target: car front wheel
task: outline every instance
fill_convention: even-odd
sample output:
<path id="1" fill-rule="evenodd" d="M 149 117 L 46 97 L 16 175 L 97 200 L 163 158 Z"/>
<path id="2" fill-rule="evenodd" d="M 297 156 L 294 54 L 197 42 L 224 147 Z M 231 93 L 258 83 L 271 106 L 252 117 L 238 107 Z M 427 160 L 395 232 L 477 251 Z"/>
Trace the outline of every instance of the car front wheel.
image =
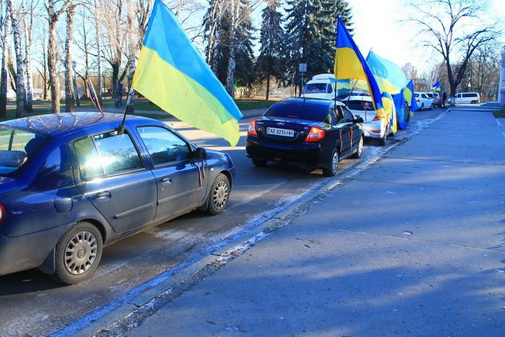
<path id="1" fill-rule="evenodd" d="M 335 175 L 337 173 L 339 162 L 339 156 L 338 149 L 334 148 L 329 159 L 329 167 L 327 168 L 323 168 L 322 171 L 323 175 L 327 177 L 331 177 Z"/>
<path id="2" fill-rule="evenodd" d="M 227 204 L 229 199 L 230 189 L 230 183 L 228 178 L 224 173 L 220 173 L 216 178 L 211 188 L 209 195 L 208 207 L 207 212 L 212 215 L 218 214 L 222 212 Z"/>
<path id="3" fill-rule="evenodd" d="M 68 230 L 58 243 L 55 250 L 55 273 L 51 276 L 56 280 L 62 283 L 69 284 L 75 284 L 83 281 L 89 278 L 96 270 L 101 259 L 103 248 L 102 236 L 99 230 L 93 225 L 87 222 L 78 222 Z"/>

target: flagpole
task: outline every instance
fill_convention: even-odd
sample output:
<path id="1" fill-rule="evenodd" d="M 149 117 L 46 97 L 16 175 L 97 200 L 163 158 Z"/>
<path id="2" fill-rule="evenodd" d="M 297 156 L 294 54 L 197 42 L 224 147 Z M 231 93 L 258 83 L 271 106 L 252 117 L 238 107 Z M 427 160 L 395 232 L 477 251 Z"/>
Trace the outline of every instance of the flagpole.
<path id="1" fill-rule="evenodd" d="M 118 129 L 118 134 L 120 135 L 124 133 L 124 125 L 127 113 L 127 110 L 130 103 L 133 98 L 135 91 L 132 87 L 129 92 L 127 100 L 125 106 L 125 108 L 122 121 Z"/>

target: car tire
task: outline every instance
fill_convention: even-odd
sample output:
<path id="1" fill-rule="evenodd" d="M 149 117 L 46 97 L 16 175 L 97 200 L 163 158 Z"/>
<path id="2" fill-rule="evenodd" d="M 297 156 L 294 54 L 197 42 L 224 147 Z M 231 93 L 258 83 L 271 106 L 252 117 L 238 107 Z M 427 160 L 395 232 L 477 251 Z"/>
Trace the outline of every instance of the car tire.
<path id="1" fill-rule="evenodd" d="M 339 161 L 340 160 L 338 150 L 334 148 L 329 159 L 329 167 L 327 168 L 323 168 L 322 171 L 323 175 L 327 177 L 332 177 L 336 175 L 338 169 Z"/>
<path id="2" fill-rule="evenodd" d="M 87 222 L 78 222 L 67 231 L 57 244 L 55 250 L 55 273 L 50 276 L 57 281 L 66 284 L 75 284 L 83 281 L 89 278 L 96 270 L 100 262 L 103 250 L 103 242 L 102 235 L 97 227 Z"/>
<path id="3" fill-rule="evenodd" d="M 221 173 L 216 177 L 213 183 L 208 197 L 209 198 L 208 203 L 207 213 L 212 215 L 216 215 L 222 212 L 228 203 L 230 191 L 230 182 L 228 178 L 225 174 Z"/>
<path id="4" fill-rule="evenodd" d="M 265 167 L 267 165 L 267 161 L 265 160 L 256 159 L 252 159 L 253 164 L 258 167 Z"/>
<path id="5" fill-rule="evenodd" d="M 356 158 L 356 159 L 361 157 L 362 155 L 363 150 L 364 146 L 364 137 L 362 136 L 359 141 L 356 152 L 352 155 L 352 158 Z"/>

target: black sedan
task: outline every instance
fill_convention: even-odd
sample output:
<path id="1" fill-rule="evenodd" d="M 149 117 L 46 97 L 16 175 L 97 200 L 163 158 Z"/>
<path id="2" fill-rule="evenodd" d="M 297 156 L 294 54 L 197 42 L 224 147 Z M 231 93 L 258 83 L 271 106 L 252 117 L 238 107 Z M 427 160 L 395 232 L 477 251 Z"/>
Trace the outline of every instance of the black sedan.
<path id="1" fill-rule="evenodd" d="M 340 159 L 352 156 L 359 158 L 363 150 L 363 133 L 361 125 L 363 121 L 361 117 L 356 118 L 346 106 L 338 101 L 319 100 L 299 98 L 288 98 L 275 103 L 260 119 L 252 121 L 249 126 L 246 142 L 246 149 L 247 155 L 256 166 L 264 166 L 270 161 L 289 164 L 311 170 L 321 168 L 324 176 L 335 176 Z"/>
<path id="2" fill-rule="evenodd" d="M 199 148 L 162 122 L 142 117 L 128 116 L 124 125 L 120 114 L 77 113 L 73 114 L 53 114 L 19 119 L 0 123 L 0 275 L 38 267 L 60 282 L 71 284 L 85 280 L 96 270 L 102 255 L 103 247 L 134 233 L 196 209 L 206 210 L 210 215 L 222 212 L 228 201 L 235 169 L 231 159 L 227 154 Z"/>

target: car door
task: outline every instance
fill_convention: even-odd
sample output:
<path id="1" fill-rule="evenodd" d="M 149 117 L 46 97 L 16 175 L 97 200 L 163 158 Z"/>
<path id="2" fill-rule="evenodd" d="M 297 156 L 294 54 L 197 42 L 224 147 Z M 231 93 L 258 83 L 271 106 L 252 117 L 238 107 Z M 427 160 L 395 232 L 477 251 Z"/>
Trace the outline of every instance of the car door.
<path id="1" fill-rule="evenodd" d="M 363 132 L 359 125 L 355 122 L 355 117 L 353 113 L 346 107 L 342 107 L 343 112 L 345 121 L 347 122 L 349 127 L 350 151 L 353 151 L 358 145 Z"/>
<path id="2" fill-rule="evenodd" d="M 72 146 L 78 165 L 78 188 L 110 224 L 116 232 L 125 232 L 141 226 L 153 220 L 156 212 L 156 196 L 157 192 L 155 179 L 150 170 L 146 169 L 137 149 L 128 133 L 120 134 L 116 131 L 109 131 L 78 139 L 72 142 Z"/>
<path id="3" fill-rule="evenodd" d="M 185 213 L 201 203 L 205 197 L 205 185 L 207 182 L 204 172 L 205 167 L 202 163 L 195 162 L 192 158 L 192 153 L 190 144 L 177 134 L 168 129 L 157 126 L 144 126 L 136 128 L 148 152 L 154 166 L 153 173 L 155 177 L 157 188 L 157 208 L 156 219 L 169 218 L 179 214 Z"/>
<path id="4" fill-rule="evenodd" d="M 352 131 L 352 122 L 353 118 L 349 119 L 349 114 L 352 116 L 348 110 L 341 106 L 337 106 L 336 109 L 337 118 L 338 122 L 337 121 L 336 127 L 339 131 L 340 153 L 342 157 L 347 155 L 351 150 L 353 136 Z"/>

